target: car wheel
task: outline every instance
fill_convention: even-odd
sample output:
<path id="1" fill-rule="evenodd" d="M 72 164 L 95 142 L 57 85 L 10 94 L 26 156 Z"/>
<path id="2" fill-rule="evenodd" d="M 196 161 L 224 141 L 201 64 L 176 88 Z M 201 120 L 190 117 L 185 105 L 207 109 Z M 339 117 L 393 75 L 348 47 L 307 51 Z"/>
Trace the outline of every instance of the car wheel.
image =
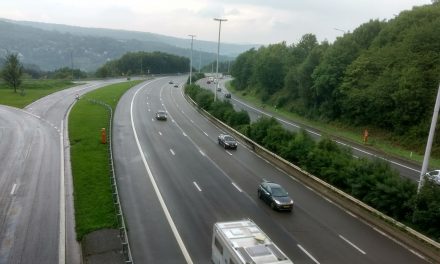
<path id="1" fill-rule="evenodd" d="M 258 190 L 258 198 L 261 199 L 262 199 L 262 195 L 260 190 Z"/>

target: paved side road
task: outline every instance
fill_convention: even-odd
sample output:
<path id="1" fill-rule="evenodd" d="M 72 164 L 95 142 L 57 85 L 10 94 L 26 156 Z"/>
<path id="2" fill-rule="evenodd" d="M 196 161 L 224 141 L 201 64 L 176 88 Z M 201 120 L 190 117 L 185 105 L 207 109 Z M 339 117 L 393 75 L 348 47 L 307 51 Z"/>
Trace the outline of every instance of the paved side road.
<path id="1" fill-rule="evenodd" d="M 118 80 L 92 82 L 51 94 L 29 105 L 24 110 L 0 105 L 0 239 L 0 263 L 81 263 L 81 251 L 77 242 L 74 227 L 73 196 L 69 158 L 65 159 L 63 154 L 69 152 L 67 136 L 67 130 L 64 126 L 69 108 L 75 101 L 75 97 L 112 83 L 124 81 Z"/>

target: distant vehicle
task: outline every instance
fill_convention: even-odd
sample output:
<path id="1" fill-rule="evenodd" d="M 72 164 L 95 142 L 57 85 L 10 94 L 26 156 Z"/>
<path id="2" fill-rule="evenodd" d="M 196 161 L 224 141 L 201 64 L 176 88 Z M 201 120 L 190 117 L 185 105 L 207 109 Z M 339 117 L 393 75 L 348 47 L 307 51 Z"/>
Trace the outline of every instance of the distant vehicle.
<path id="1" fill-rule="evenodd" d="M 259 185 L 257 193 L 258 193 L 258 197 L 268 204 L 269 204 L 272 209 L 277 210 L 283 210 L 292 211 L 293 207 L 293 201 L 286 191 L 284 190 L 282 186 L 273 182 L 267 181 L 265 180 Z"/>
<path id="2" fill-rule="evenodd" d="M 226 134 L 220 134 L 218 137 L 218 144 L 222 146 L 226 149 L 237 149 L 237 143 L 235 139 L 231 136 Z"/>
<path id="3" fill-rule="evenodd" d="M 248 264 L 252 263 L 257 264 L 294 264 L 273 242 L 251 219 L 237 221 L 223 222 L 215 223 L 213 228 L 212 251 L 211 262 L 217 264 Z"/>
<path id="4" fill-rule="evenodd" d="M 166 111 L 162 110 L 160 110 L 156 112 L 156 120 L 162 120 L 166 121 L 167 119 L 167 115 Z"/>
<path id="5" fill-rule="evenodd" d="M 169 81 L 169 84 L 173 84 L 173 81 Z"/>
<path id="6" fill-rule="evenodd" d="M 214 80 L 214 78 L 212 77 L 208 77 L 208 81 L 213 82 Z"/>
<path id="7" fill-rule="evenodd" d="M 216 89 L 219 93 L 221 90 L 221 88 L 219 87 Z"/>
<path id="8" fill-rule="evenodd" d="M 209 80 L 208 79 L 207 84 L 211 84 L 211 81 Z"/>
<path id="9" fill-rule="evenodd" d="M 229 93 L 225 93 L 224 96 L 225 98 L 229 98 L 230 99 L 231 98 L 231 94 Z"/>
<path id="10" fill-rule="evenodd" d="M 435 183 L 436 184 L 440 185 L 440 170 L 432 170 L 434 171 L 427 172 L 425 175 L 427 179 Z"/>
<path id="11" fill-rule="evenodd" d="M 174 87 L 177 88 L 180 86 L 177 84 L 175 84 Z"/>

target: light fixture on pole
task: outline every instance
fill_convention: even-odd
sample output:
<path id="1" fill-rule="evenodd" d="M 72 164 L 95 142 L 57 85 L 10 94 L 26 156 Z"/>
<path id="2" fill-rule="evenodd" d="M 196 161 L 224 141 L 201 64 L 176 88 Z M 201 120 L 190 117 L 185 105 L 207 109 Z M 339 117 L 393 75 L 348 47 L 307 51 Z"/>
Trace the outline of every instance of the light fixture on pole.
<path id="1" fill-rule="evenodd" d="M 219 29 L 218 40 L 217 57 L 216 75 L 216 84 L 217 82 L 216 89 L 217 87 L 216 91 L 214 91 L 215 96 L 214 97 L 214 101 L 216 101 L 217 97 L 217 90 L 219 87 L 219 80 L 218 71 L 219 59 L 220 41 L 221 25 L 222 21 L 227 21 L 227 19 L 214 18 L 215 21 L 219 21 Z"/>
<path id="2" fill-rule="evenodd" d="M 196 35 L 187 35 L 191 37 L 191 50 L 190 65 L 190 81 L 189 83 L 191 86 L 192 82 L 192 65 L 193 49 L 193 40 L 195 36 Z"/>
<path id="3" fill-rule="evenodd" d="M 341 29 L 335 28 L 332 29 L 345 33 L 344 34 L 346 33 L 346 31 Z"/>

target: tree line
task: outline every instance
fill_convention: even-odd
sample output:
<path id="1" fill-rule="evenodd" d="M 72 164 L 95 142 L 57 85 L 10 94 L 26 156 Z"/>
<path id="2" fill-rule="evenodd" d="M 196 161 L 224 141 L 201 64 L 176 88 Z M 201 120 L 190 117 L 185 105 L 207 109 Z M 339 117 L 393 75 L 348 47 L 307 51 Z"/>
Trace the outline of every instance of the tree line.
<path id="1" fill-rule="evenodd" d="M 160 52 L 144 52 L 131 52 L 127 53 L 118 59 L 107 62 L 96 71 L 96 77 L 103 77 L 118 76 L 127 75 L 125 76 L 134 75 L 157 74 L 168 74 L 189 72 L 189 59 L 185 57 L 182 57 Z"/>
<path id="2" fill-rule="evenodd" d="M 440 217 L 440 187 L 430 180 L 426 180 L 418 195 L 416 182 L 402 177 L 384 161 L 379 159 L 371 160 L 363 158 L 354 158 L 349 148 L 340 147 L 333 141 L 328 138 L 324 138 L 318 142 L 314 141 L 306 131 L 292 132 L 285 129 L 276 119 L 263 117 L 251 124 L 248 113 L 243 110 L 237 113 L 228 101 L 214 100 L 214 94 L 210 91 L 193 84 L 185 86 L 185 92 L 197 103 L 199 107 L 204 109 L 220 120 L 226 123 L 254 141 L 271 151 L 334 186 L 338 188 L 389 216 L 413 228 L 437 241 L 440 241 L 440 226 L 437 221 Z"/>
<path id="3" fill-rule="evenodd" d="M 384 132 L 394 141 L 413 149 L 422 151 L 425 144 L 440 78 L 440 3 L 413 8 L 411 11 L 404 11 L 393 19 L 387 21 L 371 20 L 337 39 L 331 44 L 326 41 L 319 43 L 313 34 L 305 34 L 297 44 L 288 45 L 284 42 L 250 50 L 238 56 L 231 68 L 231 73 L 235 78 L 232 84 L 237 90 L 255 94 L 264 102 L 294 112 L 311 119 L 345 124 L 354 127 L 369 128 Z M 440 155 L 440 133 L 437 133 L 433 150 L 433 154 Z"/>

